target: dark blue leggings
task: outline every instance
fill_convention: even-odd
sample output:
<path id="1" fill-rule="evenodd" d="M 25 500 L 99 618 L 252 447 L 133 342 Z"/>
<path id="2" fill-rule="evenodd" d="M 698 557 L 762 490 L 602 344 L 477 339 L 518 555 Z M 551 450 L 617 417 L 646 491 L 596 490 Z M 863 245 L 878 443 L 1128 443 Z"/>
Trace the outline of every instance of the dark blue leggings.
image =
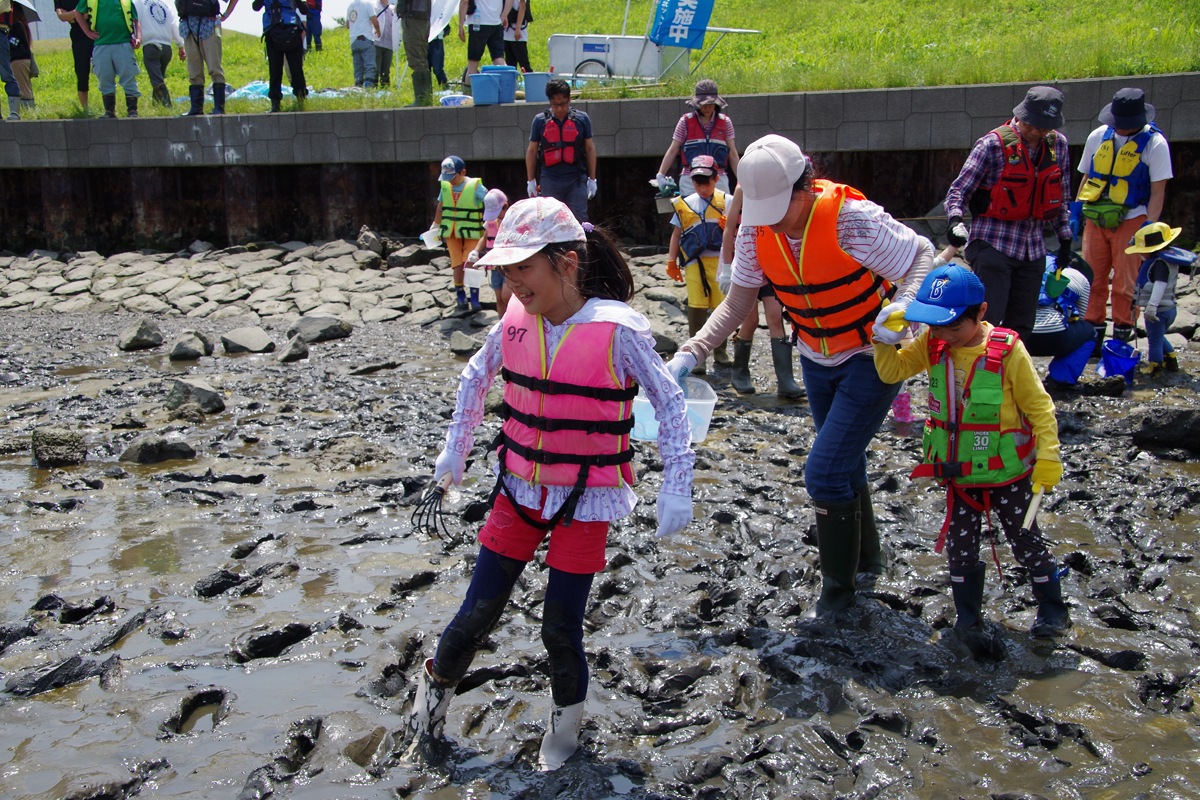
<path id="1" fill-rule="evenodd" d="M 477 651 L 497 625 L 526 562 L 504 556 L 481 546 L 467 595 L 457 614 L 443 633 L 435 655 L 433 669 L 438 678 L 449 683 L 458 683 L 467 672 Z M 557 706 L 567 706 L 583 701 L 587 691 L 588 671 L 583 645 L 582 623 L 588 596 L 594 575 L 569 573 L 551 567 L 543 609 L 542 638 L 550 662 L 552 698 Z"/>

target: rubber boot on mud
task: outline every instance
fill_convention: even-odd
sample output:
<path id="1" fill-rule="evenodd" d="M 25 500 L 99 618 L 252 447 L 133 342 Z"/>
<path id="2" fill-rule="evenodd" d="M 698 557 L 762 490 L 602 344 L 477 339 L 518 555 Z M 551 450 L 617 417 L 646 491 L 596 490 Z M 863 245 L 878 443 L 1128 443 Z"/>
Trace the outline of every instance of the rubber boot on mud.
<path id="1" fill-rule="evenodd" d="M 1134 326 L 1115 325 L 1114 324 L 1113 337 L 1119 341 L 1127 343 L 1133 341 L 1135 334 L 1135 330 Z"/>
<path id="2" fill-rule="evenodd" d="M 790 399 L 799 399 L 806 395 L 804 388 L 795 382 L 794 377 L 793 349 L 787 337 L 771 338 L 772 361 L 777 379 L 777 396 Z"/>
<path id="3" fill-rule="evenodd" d="M 878 578 L 888 573 L 888 555 L 881 542 L 873 508 L 869 485 L 865 485 L 858 490 L 860 517 L 860 544 L 858 570 L 856 577 L 856 585 L 860 588 L 873 588 Z"/>
<path id="4" fill-rule="evenodd" d="M 138 97 L 131 97 L 127 96 L 126 98 L 127 118 L 138 118 Z"/>
<path id="5" fill-rule="evenodd" d="M 413 762 L 429 759 L 431 744 L 441 739 L 448 707 L 455 694 L 456 684 L 440 685 L 432 676 L 433 659 L 427 659 L 422 668 L 411 711 L 405 727 L 405 740 L 408 746 L 405 755 L 405 760 Z"/>
<path id="6" fill-rule="evenodd" d="M 460 285 L 455 286 L 456 298 L 456 311 L 461 312 L 466 311 L 469 307 L 467 297 L 463 286 Z"/>
<path id="7" fill-rule="evenodd" d="M 225 113 L 226 87 L 226 83 L 213 83 L 214 108 L 212 113 L 215 115 L 221 115 Z"/>
<path id="8" fill-rule="evenodd" d="M 1177 355 L 1173 353 L 1165 353 L 1163 357 L 1163 367 L 1166 372 L 1171 373 L 1176 373 L 1180 371 Z"/>
<path id="9" fill-rule="evenodd" d="M 1157 379 L 1162 372 L 1162 363 L 1149 361 L 1139 367 L 1139 371 L 1145 376 L 1150 379 Z"/>
<path id="10" fill-rule="evenodd" d="M 686 306 L 689 334 L 689 338 L 694 337 L 703 327 L 707 320 L 709 312 L 708 308 L 697 308 L 690 306 Z M 706 375 L 706 361 L 698 361 L 694 368 L 690 371 L 692 375 Z"/>
<path id="11" fill-rule="evenodd" d="M 1057 576 L 1057 566 L 1030 573 L 1033 596 L 1038 608 L 1034 623 L 1030 629 L 1030 634 L 1035 638 L 1049 639 L 1063 636 L 1072 626 L 1069 610 L 1062 597 L 1061 584 Z"/>
<path id="12" fill-rule="evenodd" d="M 116 118 L 115 110 L 116 108 L 116 97 L 114 93 L 109 95 L 102 95 L 102 103 L 104 110 L 101 118 L 112 119 Z"/>
<path id="13" fill-rule="evenodd" d="M 204 87 L 201 85 L 189 85 L 189 91 L 190 109 L 183 115 L 188 116 L 204 115 Z"/>
<path id="14" fill-rule="evenodd" d="M 849 501 L 837 503 L 827 503 L 813 502 L 815 515 L 822 584 L 821 594 L 815 606 L 802 614 L 803 619 L 815 619 L 821 616 L 846 610 L 852 607 L 855 601 L 855 584 L 861 544 L 861 520 L 860 501 L 857 497 Z"/>
<path id="15" fill-rule="evenodd" d="M 976 566 L 967 570 L 950 570 L 952 596 L 957 617 L 952 632 L 957 638 L 970 652 L 976 658 L 988 657 L 998 659 L 1003 656 L 1003 647 L 987 629 L 982 612 L 986 574 L 986 564 L 978 562 Z"/>
<path id="16" fill-rule="evenodd" d="M 6 121 L 20 121 L 20 101 L 18 97 L 9 97 L 8 99 L 9 113 Z"/>
<path id="17" fill-rule="evenodd" d="M 476 311 L 481 310 L 482 307 L 480 301 L 480 289 L 475 287 L 469 288 L 469 302 L 471 310 Z"/>
<path id="18" fill-rule="evenodd" d="M 578 740 L 583 718 L 585 701 L 564 707 L 553 705 L 545 734 L 540 747 L 538 762 L 539 770 L 544 772 L 558 770 L 578 749 Z"/>
<path id="19" fill-rule="evenodd" d="M 1095 334 L 1094 339 L 1094 346 L 1092 354 L 1089 358 L 1089 360 L 1100 358 L 1102 354 L 1104 341 L 1106 332 L 1106 324 L 1094 325 Z"/>
<path id="20" fill-rule="evenodd" d="M 740 394 L 754 394 L 756 390 L 750 375 L 749 364 L 754 339 L 744 339 L 735 336 L 734 341 L 735 345 L 731 381 L 734 389 Z"/>

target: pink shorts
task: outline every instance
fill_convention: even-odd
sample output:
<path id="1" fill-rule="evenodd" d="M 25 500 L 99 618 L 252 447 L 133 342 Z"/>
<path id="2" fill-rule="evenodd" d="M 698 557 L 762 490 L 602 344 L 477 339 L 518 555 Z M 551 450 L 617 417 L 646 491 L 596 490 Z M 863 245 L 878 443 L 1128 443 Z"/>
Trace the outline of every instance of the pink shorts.
<path id="1" fill-rule="evenodd" d="M 609 525 L 607 521 L 585 522 L 575 520 L 569 527 L 560 524 L 551 531 L 544 531 L 529 525 L 517 513 L 507 496 L 500 493 L 478 538 L 480 544 L 498 554 L 526 562 L 532 561 L 537 548 L 545 537 L 550 534 L 546 563 L 555 569 L 574 574 L 591 574 L 603 570 L 606 564 L 605 550 Z M 527 516 L 539 522 L 546 522 L 540 511 L 522 507 Z"/>

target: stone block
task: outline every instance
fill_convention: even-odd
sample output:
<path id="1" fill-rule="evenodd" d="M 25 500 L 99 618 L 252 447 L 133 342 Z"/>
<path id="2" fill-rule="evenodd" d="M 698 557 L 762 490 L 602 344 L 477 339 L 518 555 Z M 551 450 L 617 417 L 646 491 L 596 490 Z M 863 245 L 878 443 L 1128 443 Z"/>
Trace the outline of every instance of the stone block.
<path id="1" fill-rule="evenodd" d="M 421 140 L 425 133 L 425 118 L 429 112 L 421 109 L 400 109 L 393 114 L 394 134 L 394 140 L 398 142 L 412 142 Z"/>
<path id="2" fill-rule="evenodd" d="M 42 135 L 43 127 L 51 125 L 51 122 L 36 122 L 33 124 L 24 124 L 15 126 L 14 136 L 16 144 L 23 146 L 35 144 L 42 144 L 44 140 Z M 7 107 L 3 111 L 7 116 Z"/>
<path id="3" fill-rule="evenodd" d="M 820 129 L 814 130 L 810 129 L 805 132 L 805 143 L 802 148 L 808 153 L 821 152 L 832 152 L 837 150 L 837 143 L 838 133 L 836 129 Z"/>
<path id="4" fill-rule="evenodd" d="M 593 136 L 593 144 L 596 150 L 598 157 L 611 157 L 616 155 L 616 137 L 611 135 Z"/>
<path id="5" fill-rule="evenodd" d="M 268 148 L 268 163 L 287 163 L 295 158 L 298 163 L 308 163 L 307 159 L 303 160 L 299 159 L 297 151 L 294 148 L 294 138 L 292 139 L 286 139 L 274 140 L 267 142 Z"/>
<path id="6" fill-rule="evenodd" d="M 166 127 L 167 118 L 162 118 L 142 117 L 140 122 L 136 127 L 134 133 L 134 141 L 142 141 L 165 138 L 166 134 L 167 126 Z"/>
<path id="7" fill-rule="evenodd" d="M 769 97 L 768 124 L 774 132 L 802 130 L 805 126 L 805 95 L 797 93 L 782 95 L 774 95 Z M 735 120 L 735 124 L 741 120 Z"/>
<path id="8" fill-rule="evenodd" d="M 50 166 L 47 148 L 41 145 L 25 145 L 20 148 L 20 166 L 26 169 Z"/>
<path id="9" fill-rule="evenodd" d="M 226 147 L 245 147 L 252 138 L 257 138 L 259 122 L 258 118 L 250 117 L 246 115 L 238 115 L 234 116 L 226 116 L 222 123 L 222 139 Z"/>
<path id="10" fill-rule="evenodd" d="M 998 117 L 972 117 L 970 120 L 970 133 L 973 142 L 985 135 L 996 127 L 1001 123 Z"/>
<path id="11" fill-rule="evenodd" d="M 219 166 L 224 164 L 224 147 L 219 145 L 209 147 L 201 146 L 201 163 L 207 166 Z"/>
<path id="12" fill-rule="evenodd" d="M 133 154 L 132 156 L 133 146 L 131 143 L 115 143 L 108 146 L 109 154 L 109 161 L 108 166 L 113 167 L 128 167 L 132 165 Z M 29 167 L 33 165 L 26 162 L 24 166 Z"/>
<path id="13" fill-rule="evenodd" d="M 381 110 L 368 113 L 364 120 L 363 136 L 373 143 L 390 142 L 394 141 L 395 119 L 395 113 L 389 110 Z"/>
<path id="14" fill-rule="evenodd" d="M 105 119 L 93 119 L 87 121 L 90 135 L 90 143 L 95 144 L 109 144 L 123 141 L 127 142 L 132 140 L 132 126 L 128 121 Z"/>
<path id="15" fill-rule="evenodd" d="M 692 109 L 679 99 L 669 98 L 661 98 L 657 104 L 658 116 L 658 127 L 666 130 L 669 137 L 672 133 L 680 117 Z"/>
<path id="16" fill-rule="evenodd" d="M 1014 104 L 1012 102 L 1012 88 L 1008 85 L 985 85 L 969 87 L 965 93 L 965 109 L 967 114 L 974 118 L 984 118 L 988 120 L 1003 120 L 1009 117 Z"/>
<path id="17" fill-rule="evenodd" d="M 524 110 L 520 104 L 506 104 L 504 105 L 482 106 L 475 109 L 475 123 L 478 128 L 497 128 L 518 125 L 518 118 Z"/>
<path id="18" fill-rule="evenodd" d="M 865 150 L 868 146 L 869 122 L 845 122 L 837 128 L 836 149 L 840 151 L 845 150 Z"/>
<path id="19" fill-rule="evenodd" d="M 613 137 L 615 151 L 614 155 L 622 157 L 630 157 L 642 155 L 642 132 L 640 129 L 624 128 Z"/>
<path id="20" fill-rule="evenodd" d="M 934 148 L 966 148 L 972 146 L 973 142 L 971 135 L 971 119 L 960 112 L 939 112 L 930 114 L 931 123 L 930 146 Z"/>
<path id="21" fill-rule="evenodd" d="M 775 132 L 774 129 L 767 125 L 743 125 L 738 122 L 735 129 L 737 134 L 738 147 L 743 150 L 749 144 L 765 136 Z"/>
<path id="22" fill-rule="evenodd" d="M 307 133 L 321 133 L 332 134 L 334 130 L 334 112 L 313 112 L 296 115 L 296 134 Z M 344 115 L 338 114 L 339 118 Z"/>
<path id="23" fill-rule="evenodd" d="M 445 153 L 437 158 L 440 160 L 446 154 L 459 154 L 463 157 L 469 159 L 471 150 L 472 140 L 472 133 L 458 133 L 456 134 L 449 134 L 444 136 Z"/>
<path id="24" fill-rule="evenodd" d="M 391 162 L 397 160 L 397 148 L 394 142 L 378 142 L 372 143 L 370 147 L 371 157 L 371 161 L 379 163 Z"/>
<path id="25" fill-rule="evenodd" d="M 874 90 L 870 91 L 862 91 L 846 92 L 843 103 L 843 119 L 847 122 L 878 121 L 887 119 L 887 92 L 882 90 Z"/>
<path id="26" fill-rule="evenodd" d="M 1085 120 L 1089 123 L 1097 119 L 1097 115 L 1101 108 L 1111 100 L 1111 94 L 1101 101 L 1100 82 L 1092 80 L 1085 81 L 1067 81 L 1061 86 L 1064 96 L 1064 113 L 1068 120 Z M 1020 102 L 1024 95 L 1024 87 L 1020 87 L 1020 96 L 1015 98 L 1008 112 Z M 1014 96 L 1018 92 L 1014 88 Z"/>
<path id="27" fill-rule="evenodd" d="M 1169 132 L 1171 140 L 1178 141 L 1195 141 L 1200 140 L 1200 99 L 1189 99 L 1182 101 L 1172 109 L 1172 124 Z"/>
<path id="28" fill-rule="evenodd" d="M 966 86 L 951 86 L 949 87 L 932 87 L 912 90 L 912 112 L 926 112 L 930 113 L 947 112 L 960 112 L 965 111 Z"/>
<path id="29" fill-rule="evenodd" d="M 768 125 L 770 121 L 770 95 L 744 95 L 738 97 L 734 106 L 736 110 L 735 122 L 738 128 L 743 124 L 754 125 Z"/>
<path id="30" fill-rule="evenodd" d="M 387 115 L 388 111 L 361 110 L 363 111 L 345 111 L 331 112 L 331 131 L 340 137 L 366 137 L 366 120 L 368 116 L 376 113 Z"/>
<path id="31" fill-rule="evenodd" d="M 131 156 L 131 165 L 137 167 L 160 166 L 170 166 L 173 162 L 172 145 L 165 136 L 152 139 L 138 139 L 132 147 Z"/>
<path id="32" fill-rule="evenodd" d="M 912 113 L 912 89 L 904 88 L 902 89 L 891 89 L 887 91 L 887 119 L 903 121 Z"/>
<path id="33" fill-rule="evenodd" d="M 814 129 L 835 129 L 841 124 L 843 117 L 843 92 L 815 92 L 806 95 L 805 115 L 806 129 L 810 131 Z"/>
<path id="34" fill-rule="evenodd" d="M 528 131 L 522 131 L 517 125 L 508 127 L 493 129 L 493 157 L 516 159 L 523 161 L 528 144 Z"/>
<path id="35" fill-rule="evenodd" d="M 346 163 L 369 163 L 371 159 L 371 141 L 365 137 L 340 137 L 333 142 L 336 144 L 338 157 L 334 160 Z M 325 142 L 325 137 L 318 135 L 317 140 Z"/>
<path id="36" fill-rule="evenodd" d="M 905 123 L 901 120 L 883 120 L 868 122 L 868 148 L 874 150 L 897 150 L 903 148 L 905 135 Z"/>
<path id="37" fill-rule="evenodd" d="M 69 162 L 68 151 L 64 149 L 49 149 L 48 154 L 47 167 L 54 168 L 64 168 L 69 166 Z M 0 155 L 0 165 L 3 161 L 3 157 Z M 5 150 L 1 146 L 0 151 Z"/>
<path id="38" fill-rule="evenodd" d="M 931 136 L 931 117 L 928 113 L 909 114 L 904 121 L 904 149 L 928 149 Z"/>
<path id="39" fill-rule="evenodd" d="M 214 116 L 205 116 L 203 117 L 195 117 L 195 140 L 203 147 L 215 147 L 222 146 L 224 133 L 222 117 Z"/>
<path id="40" fill-rule="evenodd" d="M 106 144 L 93 144 L 88 148 L 87 155 L 87 166 L 94 167 L 109 167 L 109 158 L 108 154 L 109 146 Z"/>
<path id="41" fill-rule="evenodd" d="M 1082 145 L 1086 140 L 1091 131 L 1096 126 L 1089 122 L 1077 121 L 1068 121 L 1060 131 L 1066 136 L 1069 143 L 1075 145 Z M 1079 174 L 1075 173 L 1072 178 L 1073 182 L 1078 180 Z"/>
<path id="42" fill-rule="evenodd" d="M 645 100 L 625 100 L 618 106 L 620 125 L 622 132 L 631 129 L 656 129 L 658 124 L 658 117 L 657 100 L 649 99 Z"/>
<path id="43" fill-rule="evenodd" d="M 470 157 L 474 159 L 489 159 L 493 157 L 493 130 L 487 127 L 479 127 L 471 135 L 471 148 Z"/>

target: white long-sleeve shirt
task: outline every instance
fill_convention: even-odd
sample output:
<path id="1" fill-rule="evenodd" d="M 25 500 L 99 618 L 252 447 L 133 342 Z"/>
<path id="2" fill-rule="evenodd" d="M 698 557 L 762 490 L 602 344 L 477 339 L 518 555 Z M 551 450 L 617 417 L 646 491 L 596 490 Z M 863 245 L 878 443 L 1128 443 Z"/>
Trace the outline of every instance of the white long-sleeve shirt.
<path id="1" fill-rule="evenodd" d="M 658 447 L 664 467 L 662 493 L 690 497 L 695 456 L 691 449 L 685 401 L 681 390 L 666 370 L 662 360 L 655 351 L 649 323 L 642 315 L 620 302 L 592 298 L 574 315 L 557 327 L 542 319 L 548 353 L 552 358 L 569 325 L 598 321 L 618 322 L 613 351 L 613 372 L 623 384 L 628 376 L 640 385 L 654 408 L 659 425 Z M 447 449 L 465 457 L 475 444 L 473 432 L 483 419 L 486 394 L 502 366 L 501 322 L 488 333 L 482 348 L 471 359 L 461 375 L 455 411 L 447 433 Z M 638 500 L 630 486 L 616 487 L 587 487 L 581 496 L 573 518 L 582 521 L 611 521 L 629 515 Z M 506 485 L 520 506 L 541 510 L 548 519 L 563 505 L 572 490 L 571 486 L 540 486 L 510 474 L 505 476 Z M 541 496 L 543 487 L 547 492 L 544 510 Z"/>
<path id="2" fill-rule="evenodd" d="M 134 0 L 142 33 L 142 45 L 151 44 L 182 47 L 184 43 L 183 37 L 179 34 L 179 23 L 174 4 L 158 0 Z"/>

